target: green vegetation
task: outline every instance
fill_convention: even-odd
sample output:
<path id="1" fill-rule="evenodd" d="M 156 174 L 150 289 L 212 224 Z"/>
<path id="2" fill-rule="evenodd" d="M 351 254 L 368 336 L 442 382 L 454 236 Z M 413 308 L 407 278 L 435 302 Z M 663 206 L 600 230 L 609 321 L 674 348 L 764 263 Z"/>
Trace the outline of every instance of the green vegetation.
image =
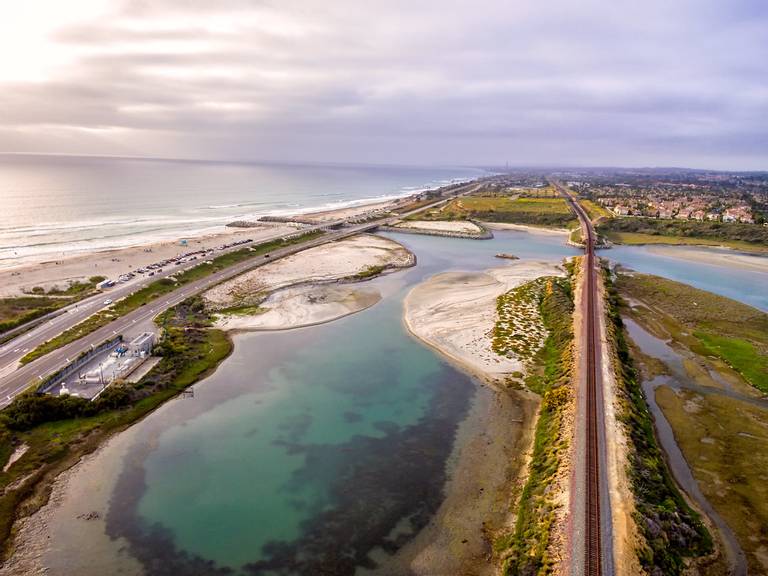
<path id="1" fill-rule="evenodd" d="M 752 342 L 739 338 L 727 337 L 699 331 L 694 333 L 711 354 L 719 357 L 741 374 L 748 382 L 763 392 L 768 393 L 768 354 L 762 354 Z"/>
<path id="2" fill-rule="evenodd" d="M 693 352 L 703 356 L 714 355 L 741 374 L 744 379 L 757 389 L 768 393 L 768 314 L 740 302 L 661 277 L 634 273 L 630 275 L 618 275 L 618 290 L 663 315 L 656 320 L 662 324 L 661 329 L 686 346 Z"/>
<path id="3" fill-rule="evenodd" d="M 164 333 L 158 345 L 162 360 L 136 384 L 115 383 L 93 402 L 78 398 L 44 396 L 28 393 L 20 396 L 0 414 L 0 444 L 4 463 L 14 446 L 25 444 L 30 448 L 8 471 L 0 474 L 0 539 L 4 544 L 3 555 L 9 554 L 11 527 L 16 519 L 32 513 L 46 502 L 55 477 L 74 463 L 83 455 L 97 448 L 106 437 L 126 427 L 212 371 L 231 352 L 231 343 L 225 333 L 209 328 L 211 320 L 199 298 L 192 298 L 163 314 Z"/>
<path id="4" fill-rule="evenodd" d="M 697 513 L 688 506 L 671 477 L 655 438 L 652 418 L 648 410 L 634 363 L 631 357 L 620 312 L 622 304 L 618 291 L 606 269 L 604 275 L 607 296 L 608 332 L 616 375 L 619 402 L 618 419 L 623 424 L 628 440 L 629 476 L 634 497 L 636 524 L 645 541 L 638 548 L 638 558 L 648 574 L 678 575 L 684 572 L 685 558 L 702 556 L 712 552 L 712 540 Z"/>
<path id="5" fill-rule="evenodd" d="M 586 211 L 588 216 L 593 223 L 597 222 L 599 220 L 610 219 L 614 217 L 611 212 L 602 206 L 590 200 L 582 199 L 578 199 L 579 202 Z"/>
<path id="6" fill-rule="evenodd" d="M 504 195 L 495 195 L 491 196 L 468 196 L 455 199 L 443 206 L 420 213 L 412 218 L 439 220 L 462 220 L 473 219 L 494 222 L 504 222 L 535 225 L 557 227 L 564 227 L 576 224 L 576 219 L 565 200 L 560 197 L 512 197 Z"/>
<path id="7" fill-rule="evenodd" d="M 366 269 L 359 272 L 353 276 L 354 279 L 359 280 L 363 280 L 371 278 L 376 276 L 382 273 L 386 269 L 386 265 L 370 265 Z"/>
<path id="8" fill-rule="evenodd" d="M 0 298 L 0 332 L 10 330 L 47 314 L 67 305 L 68 301 L 63 299 L 57 298 L 30 296 L 20 296 L 22 297 L 4 298 Z"/>
<path id="9" fill-rule="evenodd" d="M 765 482 L 765 471 L 768 467 L 768 410 L 750 402 L 756 394 L 750 383 L 764 381 L 765 365 L 766 314 L 740 303 L 681 284 L 646 275 L 621 276 L 616 283 L 623 295 L 643 304 L 623 311 L 639 321 L 643 327 L 666 340 L 672 338 L 674 347 L 682 357 L 685 374 L 697 389 L 685 389 L 686 379 L 681 380 L 682 389 L 674 390 L 666 386 L 657 387 L 655 397 L 673 431 L 675 438 L 704 496 L 734 532 L 746 556 L 750 573 L 762 573 L 765 569 L 763 551 L 768 545 L 768 535 L 764 529 L 768 522 L 768 486 Z M 660 361 L 632 351 L 635 359 L 641 362 L 645 373 L 665 372 L 666 366 L 654 367 L 649 361 L 660 365 Z M 742 374 L 725 364 L 724 358 Z M 710 393 L 700 394 L 699 389 L 706 389 Z M 697 326 L 707 326 L 705 332 Z"/>
<path id="10" fill-rule="evenodd" d="M 215 314 L 242 316 L 252 316 L 264 313 L 269 309 L 257 305 L 247 304 L 245 305 L 237 305 L 215 310 Z"/>
<path id="11" fill-rule="evenodd" d="M 615 218 L 602 221 L 598 227 L 598 232 L 612 241 L 619 243 L 635 244 L 652 243 L 723 245 L 742 250 L 761 251 L 768 250 L 768 228 L 758 225 L 738 223 L 724 223 L 713 221 L 704 222 L 681 220 L 669 220 L 649 218 Z"/>
<path id="12" fill-rule="evenodd" d="M 201 279 L 228 267 L 278 249 L 312 240 L 323 234 L 320 230 L 287 240 L 276 240 L 221 255 L 212 260 L 210 264 L 204 262 L 177 275 L 157 280 L 129 296 L 120 300 L 106 310 L 101 311 L 32 350 L 21 359 L 21 363 L 25 364 L 83 337 L 110 323 L 115 319 L 125 315 L 182 286 Z"/>
<path id="13" fill-rule="evenodd" d="M 544 291 L 551 291 L 554 278 L 550 277 L 542 277 L 519 286 L 502 295 L 497 298 L 497 320 L 494 327 L 492 341 L 492 348 L 498 355 L 521 359 L 526 364 L 530 362 L 536 353 L 542 346 L 547 335 L 547 331 L 542 324 L 539 308 Z"/>
<path id="14" fill-rule="evenodd" d="M 569 236 L 570 241 L 576 244 L 583 244 L 581 227 L 575 227 L 571 232 Z"/>
<path id="15" fill-rule="evenodd" d="M 97 284 L 102 281 L 105 277 L 95 276 L 90 278 L 88 282 L 72 282 L 65 289 L 55 288 L 46 291 L 41 287 L 34 287 L 31 291 L 32 295 L 27 295 L 18 297 L 0 298 L 0 333 L 10 330 L 78 301 L 92 294 Z"/>
<path id="16" fill-rule="evenodd" d="M 550 574 L 553 561 L 546 555 L 557 510 L 552 490 L 563 456 L 569 447 L 569 438 L 563 433 L 562 424 L 566 410 L 573 402 L 571 379 L 573 364 L 573 304 L 570 278 L 547 278 L 544 289 L 539 291 L 539 312 L 548 335 L 543 345 L 534 356 L 526 383 L 529 388 L 541 395 L 543 399 L 535 432 L 534 443 L 528 478 L 520 497 L 515 527 L 511 534 L 497 542 L 495 547 L 504 557 L 504 573 L 510 575 Z M 531 288 L 518 294 L 519 299 L 527 299 L 535 289 Z"/>

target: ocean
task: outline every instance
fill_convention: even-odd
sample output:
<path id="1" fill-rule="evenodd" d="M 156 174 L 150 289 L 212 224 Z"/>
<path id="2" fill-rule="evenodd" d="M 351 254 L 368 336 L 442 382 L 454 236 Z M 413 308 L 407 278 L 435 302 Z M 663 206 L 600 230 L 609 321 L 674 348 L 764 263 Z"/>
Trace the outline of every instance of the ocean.
<path id="1" fill-rule="evenodd" d="M 0 155 L 0 268 L 80 253 L 124 247 L 203 234 L 215 231 L 233 220 L 337 208 L 401 197 L 421 190 L 487 175 L 484 170 L 468 167 L 427 167 L 275 164 L 62 156 Z"/>

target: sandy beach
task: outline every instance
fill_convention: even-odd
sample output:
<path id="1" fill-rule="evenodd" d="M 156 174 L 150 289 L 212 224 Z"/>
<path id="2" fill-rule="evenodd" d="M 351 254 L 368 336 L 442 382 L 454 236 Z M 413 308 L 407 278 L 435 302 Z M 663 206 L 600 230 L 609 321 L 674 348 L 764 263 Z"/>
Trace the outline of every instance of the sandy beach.
<path id="1" fill-rule="evenodd" d="M 179 241 L 167 241 L 116 250 L 104 251 L 65 257 L 57 261 L 50 261 L 24 265 L 0 270 L 0 297 L 19 296 L 37 285 L 49 290 L 55 286 L 65 287 L 71 282 L 82 281 L 96 275 L 112 278 L 159 261 L 171 258 L 183 253 L 204 248 L 211 248 L 240 239 L 251 238 L 257 242 L 279 237 L 283 235 L 295 232 L 295 228 L 287 226 L 267 226 L 244 229 L 222 227 L 222 232 L 188 239 L 186 245 L 181 245 Z"/>
<path id="2" fill-rule="evenodd" d="M 523 370 L 522 362 L 518 359 L 502 357 L 491 349 L 491 335 L 496 317 L 496 297 L 525 282 L 546 275 L 563 275 L 563 271 L 554 264 L 543 262 L 516 261 L 508 265 L 490 269 L 482 273 L 448 272 L 436 275 L 414 288 L 407 296 L 405 302 L 405 322 L 411 332 L 420 339 L 480 377 L 498 378 L 509 373 Z"/>
<path id="3" fill-rule="evenodd" d="M 149 243 L 138 242 L 132 247 L 83 253 L 62 254 L 60 258 L 53 260 L 49 258 L 44 261 L 20 261 L 18 265 L 8 265 L 0 269 L 0 297 L 18 296 L 36 286 L 48 289 L 55 287 L 66 287 L 70 282 L 81 281 L 97 275 L 111 278 L 191 250 L 218 246 L 235 240 L 249 238 L 257 242 L 279 237 L 296 231 L 296 225 L 266 223 L 248 228 L 241 228 L 220 226 L 214 231 L 198 235 L 192 234 L 184 237 L 187 245 L 181 245 L 181 239 Z M 301 214 L 301 218 L 319 223 L 326 221 L 357 217 L 370 212 L 385 209 L 393 205 L 396 200 Z"/>

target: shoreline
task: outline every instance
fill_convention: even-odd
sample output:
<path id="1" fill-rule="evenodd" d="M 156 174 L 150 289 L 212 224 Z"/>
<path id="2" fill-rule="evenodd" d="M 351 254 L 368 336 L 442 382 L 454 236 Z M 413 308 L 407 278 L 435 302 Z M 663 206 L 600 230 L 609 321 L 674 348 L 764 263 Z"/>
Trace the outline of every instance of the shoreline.
<path id="1" fill-rule="evenodd" d="M 392 555 L 380 553 L 371 556 L 379 564 L 376 569 L 361 571 L 364 576 L 431 576 L 435 574 L 472 574 L 476 576 L 492 576 L 498 572 L 494 554 L 494 542 L 509 530 L 514 516 L 514 504 L 523 488 L 539 403 L 532 393 L 519 390 L 496 390 L 470 372 L 477 387 L 470 411 L 456 433 L 453 450 L 446 464 L 448 476 L 443 488 L 444 499 L 428 524 Z"/>
<path id="2" fill-rule="evenodd" d="M 36 266 L 50 265 L 76 258 L 88 258 L 97 255 L 113 254 L 158 245 L 175 244 L 181 240 L 196 241 L 213 237 L 225 237 L 240 233 L 244 234 L 260 228 L 275 227 L 275 223 L 258 221 L 262 216 L 300 217 L 315 221 L 319 224 L 329 220 L 351 217 L 361 213 L 393 207 L 404 200 L 424 193 L 459 184 L 466 184 L 481 177 L 458 179 L 453 182 L 434 187 L 421 187 L 394 194 L 385 194 L 374 197 L 354 199 L 336 203 L 300 207 L 288 210 L 284 209 L 260 214 L 247 214 L 235 215 L 217 223 L 205 222 L 200 227 L 183 231 L 179 230 L 169 235 L 158 235 L 126 234 L 125 239 L 136 238 L 122 245 L 97 247 L 65 251 L 48 252 L 43 254 L 4 258 L 0 259 L 0 276 L 8 272 Z M 256 228 L 245 228 L 229 227 L 230 223 L 239 221 L 259 222 Z"/>
<path id="3" fill-rule="evenodd" d="M 408 314 L 411 296 L 415 290 L 439 277 L 458 273 L 442 272 L 413 287 L 404 300 L 403 323 L 414 340 L 426 346 L 474 379 L 478 386 L 476 400 L 457 433 L 454 448 L 448 463 L 449 474 L 444 489 L 444 500 L 428 525 L 392 556 L 383 561 L 379 569 L 371 571 L 370 575 L 405 576 L 429 576 L 433 574 L 473 574 L 477 576 L 492 576 L 498 572 L 498 558 L 495 551 L 495 541 L 511 532 L 516 515 L 516 503 L 526 482 L 540 399 L 527 389 L 516 389 L 504 386 L 504 375 L 463 358 L 438 341 L 434 341 L 416 328 Z M 515 269 L 515 264 L 472 274 L 478 277 L 486 276 L 498 283 L 502 293 L 530 279 L 523 273 L 514 281 L 495 278 L 491 271 Z M 545 273 L 540 262 L 537 277 Z"/>

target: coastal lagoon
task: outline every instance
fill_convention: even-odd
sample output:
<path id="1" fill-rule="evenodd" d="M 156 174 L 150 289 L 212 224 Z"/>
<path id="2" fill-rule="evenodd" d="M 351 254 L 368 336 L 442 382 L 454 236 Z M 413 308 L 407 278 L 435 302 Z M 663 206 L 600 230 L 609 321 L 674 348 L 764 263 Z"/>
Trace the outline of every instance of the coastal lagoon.
<path id="1" fill-rule="evenodd" d="M 103 492 L 105 507 L 95 520 L 72 519 L 99 506 L 74 476 L 76 496 L 50 522 L 54 542 L 45 559 L 53 574 L 101 574 L 108 565 L 125 574 L 318 574 L 325 570 L 346 575 L 373 566 L 371 557 L 384 558 L 425 527 L 442 502 L 452 454 L 460 447 L 457 432 L 475 403 L 492 393 L 410 336 L 402 322 L 402 299 L 412 286 L 429 276 L 447 270 L 481 270 L 505 264 L 493 255 L 508 251 L 523 259 L 557 261 L 580 252 L 564 244 L 564 236 L 507 230 L 486 241 L 389 234 L 416 253 L 418 266 L 371 281 L 385 297 L 373 308 L 328 324 L 278 333 L 248 333 L 235 335 L 235 351 L 212 376 L 194 386 L 194 396 L 172 400 L 102 449 L 87 466 L 98 476 L 87 479 Z"/>
<path id="2" fill-rule="evenodd" d="M 478 271 L 505 264 L 493 255 L 505 251 L 529 260 L 558 261 L 581 252 L 564 244 L 564 236 L 516 231 L 497 231 L 493 240 L 479 241 L 387 233 L 417 254 L 417 266 L 368 282 L 383 293 L 382 301 L 367 310 L 327 324 L 282 332 L 235 334 L 235 350 L 213 375 L 194 386 L 194 396 L 174 399 L 109 443 L 73 474 L 61 507 L 49 519 L 52 543 L 43 557 L 52 574 L 142 574 L 183 576 L 189 574 L 275 574 L 362 573 L 388 558 L 429 523 L 443 501 L 464 437 L 459 432 L 479 402 L 492 402 L 493 393 L 409 335 L 402 321 L 403 298 L 414 285 L 434 274 L 450 270 Z M 643 247 L 614 249 L 601 254 L 632 268 L 705 287 L 715 278 L 739 271 L 686 265 L 684 249 L 677 258 L 657 259 Z M 752 282 L 761 280 L 759 275 L 740 281 L 742 301 L 757 302 L 762 293 Z"/>

